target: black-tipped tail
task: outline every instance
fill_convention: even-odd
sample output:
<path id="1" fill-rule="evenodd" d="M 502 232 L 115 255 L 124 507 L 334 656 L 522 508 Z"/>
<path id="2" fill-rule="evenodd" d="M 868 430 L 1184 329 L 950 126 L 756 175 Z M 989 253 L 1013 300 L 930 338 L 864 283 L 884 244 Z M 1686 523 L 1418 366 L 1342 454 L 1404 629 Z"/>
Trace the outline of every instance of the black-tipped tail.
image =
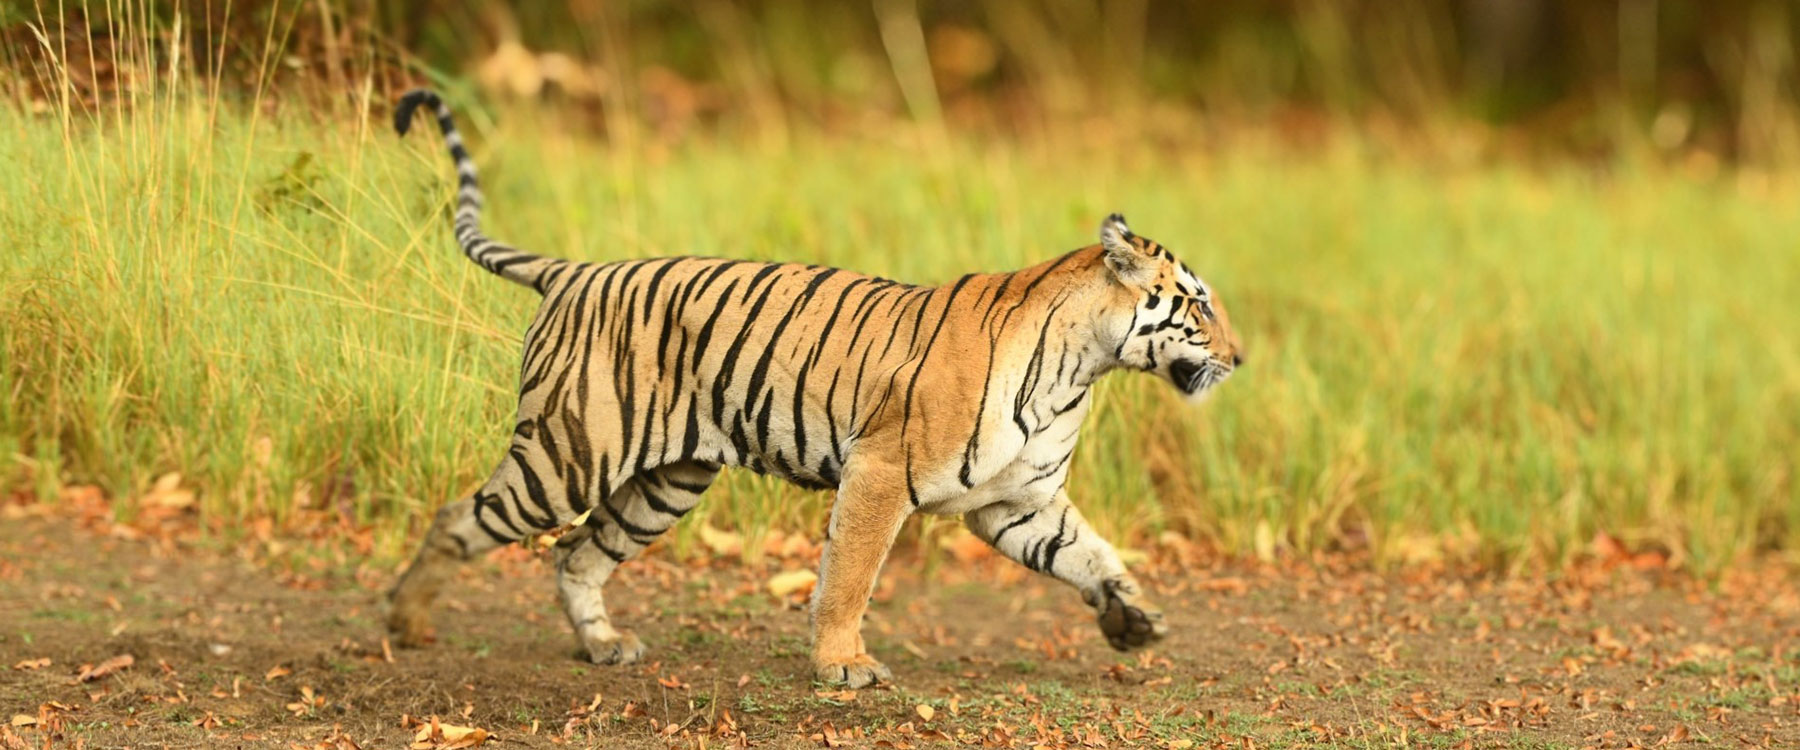
<path id="1" fill-rule="evenodd" d="M 464 254 L 487 270 L 509 280 L 532 287 L 542 292 L 546 273 L 564 262 L 535 255 L 495 242 L 480 232 L 479 221 L 484 198 L 479 186 L 477 170 L 454 123 L 450 109 L 435 92 L 425 89 L 416 89 L 405 94 L 395 103 L 394 126 L 397 133 L 404 135 L 409 131 L 414 114 L 420 106 L 428 106 L 434 112 L 459 176 L 454 223 L 455 236 Z"/>
<path id="2" fill-rule="evenodd" d="M 394 114 L 394 127 L 396 132 L 403 136 L 408 133 L 415 110 L 421 105 L 428 105 L 435 109 L 441 104 L 439 97 L 433 91 L 422 89 L 417 89 L 408 92 L 401 97 L 397 103 Z"/>

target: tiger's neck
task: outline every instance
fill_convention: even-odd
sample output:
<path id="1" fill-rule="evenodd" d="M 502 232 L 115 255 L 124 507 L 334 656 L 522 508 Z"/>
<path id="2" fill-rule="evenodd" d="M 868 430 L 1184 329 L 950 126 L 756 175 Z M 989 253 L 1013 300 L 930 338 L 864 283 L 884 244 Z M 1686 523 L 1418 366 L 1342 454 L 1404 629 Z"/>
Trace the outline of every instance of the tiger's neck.
<path id="1" fill-rule="evenodd" d="M 1117 294 L 1097 252 L 1077 251 L 1049 269 L 1042 283 L 1046 287 L 1043 324 L 1023 327 L 1021 334 L 1033 339 L 1023 395 L 1028 399 L 1045 401 L 1054 412 L 1082 399 L 1098 379 L 1119 366 L 1118 341 L 1127 333 L 1128 319 L 1121 321 L 1117 313 Z"/>

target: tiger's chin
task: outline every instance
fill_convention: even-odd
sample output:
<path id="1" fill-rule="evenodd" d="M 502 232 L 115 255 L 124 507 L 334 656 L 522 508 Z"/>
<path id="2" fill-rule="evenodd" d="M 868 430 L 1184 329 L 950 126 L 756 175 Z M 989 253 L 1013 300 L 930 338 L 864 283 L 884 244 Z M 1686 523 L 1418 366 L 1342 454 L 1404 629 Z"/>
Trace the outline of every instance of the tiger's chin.
<path id="1" fill-rule="evenodd" d="M 1170 380 L 1183 394 L 1188 404 L 1196 406 L 1206 401 L 1216 387 L 1224 381 L 1231 373 L 1231 369 L 1219 365 L 1212 360 L 1196 361 L 1183 359 L 1174 361 L 1169 367 L 1167 374 Z"/>

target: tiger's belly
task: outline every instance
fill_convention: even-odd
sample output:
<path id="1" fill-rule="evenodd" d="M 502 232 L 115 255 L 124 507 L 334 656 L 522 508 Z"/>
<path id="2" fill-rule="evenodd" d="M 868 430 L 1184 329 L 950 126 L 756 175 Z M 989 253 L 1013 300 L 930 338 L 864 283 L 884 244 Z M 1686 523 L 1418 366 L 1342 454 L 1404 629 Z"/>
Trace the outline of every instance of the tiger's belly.
<path id="1" fill-rule="evenodd" d="M 1066 480 L 1086 408 L 1081 408 L 1047 421 L 1042 428 L 1026 439 L 1011 458 L 1002 462 L 999 469 L 973 487 L 965 489 L 958 483 L 951 491 L 938 493 L 935 499 L 920 503 L 919 511 L 942 515 L 962 514 L 997 503 L 1028 506 L 1052 502 Z"/>

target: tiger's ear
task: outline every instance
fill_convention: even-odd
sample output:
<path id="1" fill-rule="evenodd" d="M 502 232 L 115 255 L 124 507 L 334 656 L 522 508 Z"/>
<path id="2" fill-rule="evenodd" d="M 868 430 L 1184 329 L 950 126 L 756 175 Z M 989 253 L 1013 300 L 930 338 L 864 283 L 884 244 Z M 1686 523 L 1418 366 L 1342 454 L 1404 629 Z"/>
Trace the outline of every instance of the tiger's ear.
<path id="1" fill-rule="evenodd" d="M 1108 268 L 1123 282 L 1134 284 L 1146 283 L 1155 275 L 1156 259 L 1133 243 L 1134 236 L 1122 215 L 1115 213 L 1108 216 L 1100 225 L 1100 240 L 1105 252 L 1104 261 Z"/>

